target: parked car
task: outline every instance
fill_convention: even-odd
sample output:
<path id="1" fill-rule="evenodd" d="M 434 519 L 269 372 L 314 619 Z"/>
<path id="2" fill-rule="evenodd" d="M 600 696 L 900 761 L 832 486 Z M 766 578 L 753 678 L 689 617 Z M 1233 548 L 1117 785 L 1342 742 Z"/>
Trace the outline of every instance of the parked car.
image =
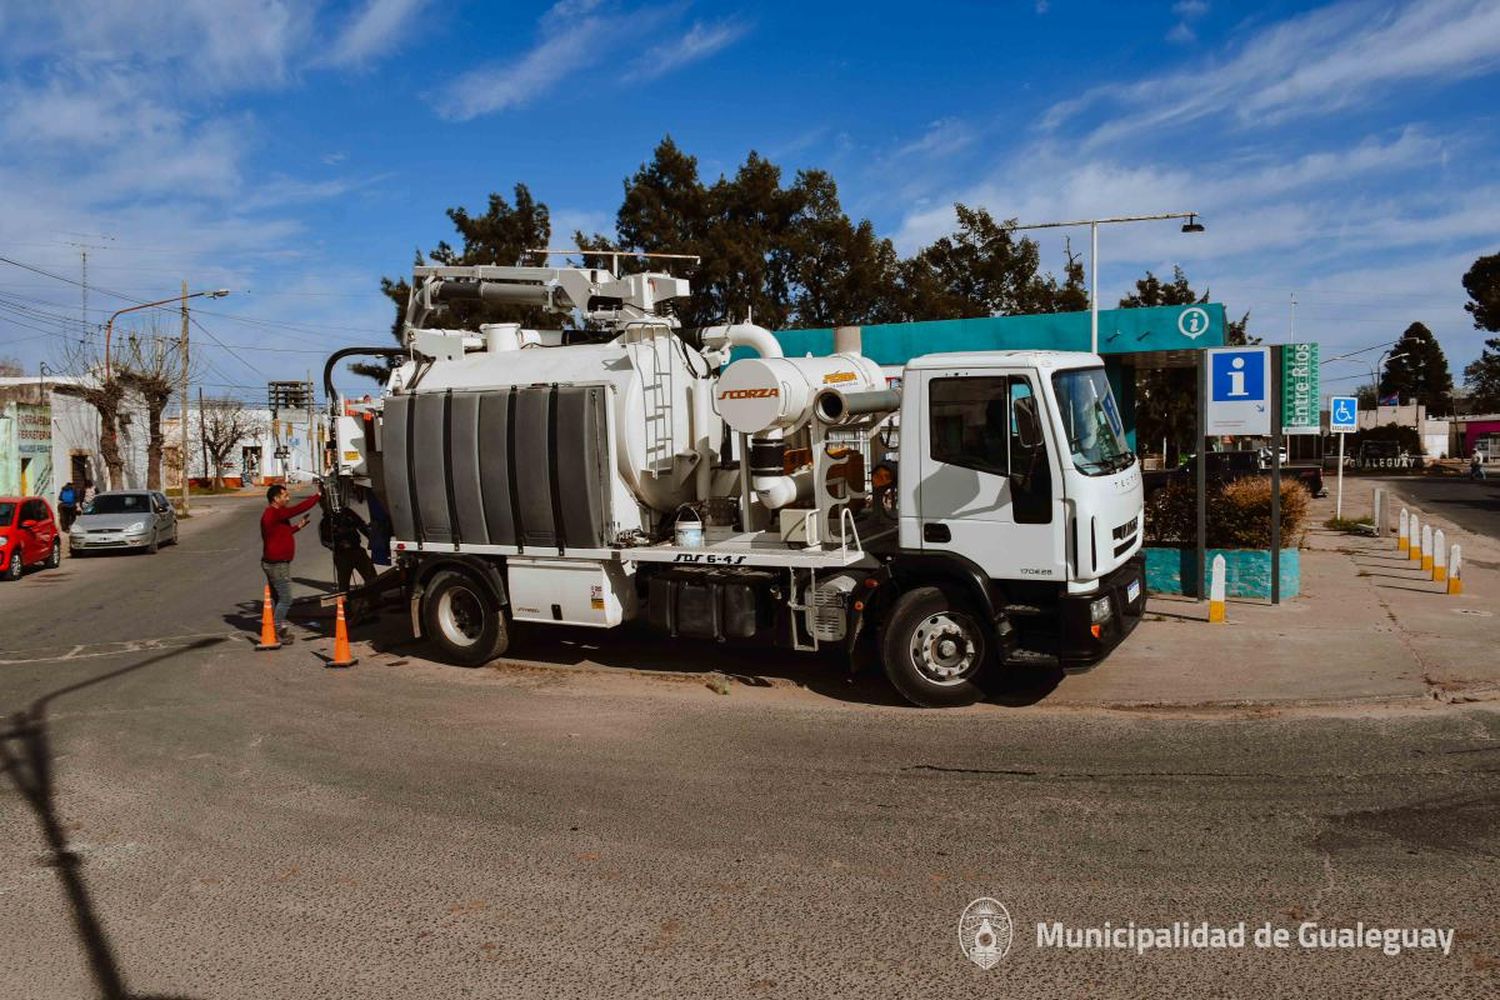
<path id="1" fill-rule="evenodd" d="M 178 539 L 178 525 L 175 512 L 165 495 L 157 491 L 124 490 L 100 493 L 83 509 L 71 528 L 69 535 L 71 552 L 76 555 L 109 549 L 134 549 L 154 553 L 162 544 L 175 544 Z"/>
<path id="2" fill-rule="evenodd" d="M 45 499 L 38 497 L 0 497 L 0 579 L 11 580 L 19 579 L 27 566 L 41 565 L 47 568 L 56 568 L 61 564 L 62 546 L 57 523 L 50 505 Z"/>

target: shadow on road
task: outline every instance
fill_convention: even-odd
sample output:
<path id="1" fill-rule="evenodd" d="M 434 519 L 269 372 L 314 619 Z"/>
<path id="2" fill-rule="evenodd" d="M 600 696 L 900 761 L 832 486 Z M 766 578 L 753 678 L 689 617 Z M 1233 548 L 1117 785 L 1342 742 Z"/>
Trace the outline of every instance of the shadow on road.
<path id="1" fill-rule="evenodd" d="M 204 639 L 57 689 L 33 701 L 29 707 L 9 715 L 9 727 L 0 733 L 0 767 L 35 815 L 49 853 L 46 864 L 57 870 L 73 919 L 74 928 L 102 1000 L 182 1000 L 186 999 L 129 993 L 81 870 L 83 859 L 71 849 L 56 800 L 47 711 L 53 701 L 86 688 L 104 683 L 191 651 L 200 650 L 225 641 L 221 638 Z"/>

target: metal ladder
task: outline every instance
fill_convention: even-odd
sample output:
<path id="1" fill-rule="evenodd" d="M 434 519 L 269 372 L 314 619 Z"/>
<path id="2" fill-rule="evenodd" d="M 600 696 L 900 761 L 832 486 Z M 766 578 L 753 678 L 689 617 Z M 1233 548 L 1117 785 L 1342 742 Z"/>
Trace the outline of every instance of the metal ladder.
<path id="1" fill-rule="evenodd" d="M 641 324 L 642 335 L 635 353 L 637 370 L 642 378 L 642 413 L 644 437 L 646 442 L 645 471 L 654 478 L 673 472 L 675 454 L 674 425 L 674 382 L 670 339 L 673 335 L 668 327 L 657 324 Z M 667 353 L 664 361 L 659 352 L 664 344 Z"/>

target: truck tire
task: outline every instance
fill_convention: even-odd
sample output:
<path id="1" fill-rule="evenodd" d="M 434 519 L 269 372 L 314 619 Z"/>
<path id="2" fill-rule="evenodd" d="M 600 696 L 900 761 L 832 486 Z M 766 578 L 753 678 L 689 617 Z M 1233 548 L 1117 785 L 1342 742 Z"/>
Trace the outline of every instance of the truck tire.
<path id="1" fill-rule="evenodd" d="M 936 586 L 917 587 L 901 595 L 890 611 L 881 639 L 881 654 L 886 673 L 893 686 L 912 704 L 923 707 L 951 707 L 973 704 L 985 695 L 980 683 L 991 664 L 994 644 L 981 618 L 966 601 Z"/>
<path id="2" fill-rule="evenodd" d="M 445 570 L 434 577 L 422 596 L 421 614 L 423 633 L 437 648 L 442 659 L 456 665 L 478 667 L 503 654 L 508 646 L 509 628 L 505 613 L 489 587 L 480 583 L 466 573 Z"/>

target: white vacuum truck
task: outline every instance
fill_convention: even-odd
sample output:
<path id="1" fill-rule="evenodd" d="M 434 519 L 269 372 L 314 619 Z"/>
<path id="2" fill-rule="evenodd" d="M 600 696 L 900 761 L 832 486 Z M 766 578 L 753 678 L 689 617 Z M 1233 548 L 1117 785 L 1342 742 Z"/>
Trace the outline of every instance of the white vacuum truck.
<path id="1" fill-rule="evenodd" d="M 686 331 L 658 305 L 689 293 L 687 280 L 656 272 L 619 275 L 604 267 L 416 267 L 404 348 L 350 348 L 330 357 L 324 373 L 331 400 L 334 363 L 356 353 L 395 356 L 398 364 L 380 401 L 364 408 L 337 403 L 338 482 L 372 487 L 391 514 L 414 629 L 450 661 L 477 666 L 504 653 L 515 628 L 556 624 L 608 628 L 639 621 L 666 636 L 764 643 L 807 651 L 874 641 L 890 681 L 911 702 L 928 707 L 971 703 L 1007 664 L 1046 662 L 1074 671 L 1098 663 L 1137 624 L 1143 608 L 1143 484 L 1098 355 L 1011 350 L 927 355 L 888 373 L 853 348 L 827 357 L 786 358 L 771 333 L 746 322 Z M 539 331 L 502 323 L 464 331 L 441 327 L 444 304 L 463 299 L 513 303 L 569 315 L 579 330 Z"/>

